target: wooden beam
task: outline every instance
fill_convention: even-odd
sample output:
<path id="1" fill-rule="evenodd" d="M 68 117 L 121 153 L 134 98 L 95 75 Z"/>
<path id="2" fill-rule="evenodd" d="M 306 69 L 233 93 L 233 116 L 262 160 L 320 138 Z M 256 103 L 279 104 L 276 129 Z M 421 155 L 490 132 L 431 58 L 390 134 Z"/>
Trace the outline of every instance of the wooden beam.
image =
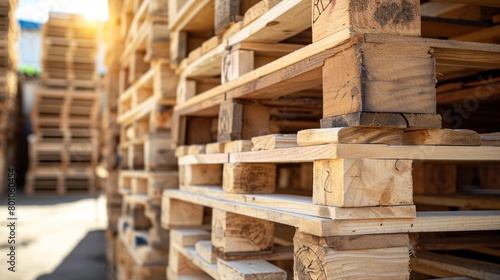
<path id="1" fill-rule="evenodd" d="M 199 226 L 203 224 L 203 207 L 202 205 L 190 203 L 182 200 L 174 199 L 168 197 L 164 195 L 162 198 L 162 207 L 163 211 L 161 217 L 161 221 L 162 227 L 167 229 L 179 227 Z"/>
<path id="2" fill-rule="evenodd" d="M 500 230 L 500 223 L 498 223 L 500 215 L 500 211 L 461 211 L 427 212 L 417 213 L 417 218 L 389 219 L 382 218 L 378 219 L 344 220 L 334 220 L 294 213 L 292 208 L 288 211 L 279 210 L 272 207 L 264 207 L 258 206 L 226 200 L 215 199 L 207 196 L 196 195 L 181 191 L 173 190 L 164 191 L 163 198 L 175 199 L 189 202 L 204 206 L 232 212 L 240 215 L 244 215 L 297 227 L 302 232 L 318 236 L 332 236 L 378 234 L 422 232 L 440 232 L 463 231 L 492 230 Z M 165 214 L 169 208 L 162 207 Z"/>
<path id="3" fill-rule="evenodd" d="M 295 279 L 390 279 L 409 279 L 409 239 L 395 237 L 399 240 L 395 242 L 386 236 L 374 237 L 369 237 L 373 242 L 360 241 L 349 244 L 347 249 L 342 247 L 342 243 L 349 243 L 349 240 L 337 240 L 333 242 L 320 237 L 316 237 L 297 232 L 294 238 L 294 273 Z M 331 248 L 330 243 L 341 246 L 339 248 Z"/>
<path id="4" fill-rule="evenodd" d="M 399 205 L 413 205 L 412 194 L 411 160 L 382 160 L 360 159 L 338 159 L 334 160 L 314 161 L 313 203 L 316 204 L 343 207 L 351 207 Z"/>
<path id="5" fill-rule="evenodd" d="M 230 163 L 225 163 L 223 171 L 223 187 L 224 191 L 237 194 L 248 193 L 274 193 L 276 186 L 276 165 L 271 163 L 259 164 L 242 164 L 238 163 L 234 164 Z"/>
<path id="6" fill-rule="evenodd" d="M 311 129 L 299 131 L 297 135 L 297 142 L 299 146 L 307 146 L 331 143 L 375 144 L 401 145 L 403 138 L 403 130 L 395 128 L 381 128 L 359 127 L 343 127 L 339 128 Z"/>
<path id="7" fill-rule="evenodd" d="M 324 118 L 359 112 L 387 112 L 436 114 L 435 90 L 435 71 L 434 60 L 430 57 L 429 48 L 412 45 L 399 45 L 363 43 L 325 60 L 323 68 L 323 114 Z"/>
<path id="8" fill-rule="evenodd" d="M 264 253 L 272 251 L 273 246 L 274 226 L 273 222 L 250 217 L 228 212 L 214 208 L 212 214 L 212 243 L 214 251 L 221 257 L 225 255 L 250 253 Z"/>
<path id="9" fill-rule="evenodd" d="M 428 129 L 426 130 L 418 130 L 408 131 L 404 133 L 403 141 L 403 145 L 432 145 L 455 146 L 481 146 L 481 140 L 479 135 L 477 132 L 470 130 L 462 130 L 440 129 Z"/>
<path id="10" fill-rule="evenodd" d="M 217 265 L 218 271 L 220 276 L 221 276 L 220 280 L 237 280 L 256 279 L 279 280 L 287 280 L 287 273 L 283 270 L 266 261 L 262 260 L 255 260 L 233 261 L 225 261 L 218 258 Z"/>
<path id="11" fill-rule="evenodd" d="M 400 0 L 392 1 L 367 1 L 361 2 L 354 0 L 331 1 L 325 0 L 312 0 L 313 6 L 312 12 L 313 28 L 313 41 L 315 42 L 328 36 L 347 29 L 352 35 L 367 33 L 381 33 L 395 35 L 416 36 L 420 36 L 420 1 L 415 0 L 407 1 Z"/>

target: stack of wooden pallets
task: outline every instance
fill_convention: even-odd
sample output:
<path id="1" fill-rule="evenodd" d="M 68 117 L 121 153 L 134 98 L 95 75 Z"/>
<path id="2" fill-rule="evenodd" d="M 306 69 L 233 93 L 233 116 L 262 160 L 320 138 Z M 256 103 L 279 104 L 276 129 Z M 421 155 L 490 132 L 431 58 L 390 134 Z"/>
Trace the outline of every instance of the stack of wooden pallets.
<path id="1" fill-rule="evenodd" d="M 118 150 L 120 127 L 117 120 L 118 112 L 119 81 L 120 65 L 120 55 L 124 47 L 122 38 L 120 34 L 121 26 L 121 8 L 124 1 L 118 0 L 109 0 L 109 20 L 104 26 L 105 52 L 105 63 L 107 70 L 104 78 L 105 88 L 105 105 L 103 111 L 101 125 L 101 137 L 102 141 L 101 160 L 101 164 L 106 170 L 104 184 L 104 188 L 107 199 L 108 229 L 107 234 L 107 245 L 108 279 L 115 279 L 118 247 L 120 241 L 118 238 L 118 220 L 121 214 L 122 202 L 122 197 L 118 189 L 118 170 L 119 160 L 117 154 Z"/>
<path id="2" fill-rule="evenodd" d="M 91 193 L 95 192 L 94 179 L 94 170 L 97 163 L 98 151 L 97 133 L 99 102 L 95 72 L 96 68 L 97 32 L 97 23 L 85 20 L 77 15 L 59 14 L 51 13 L 48 21 L 43 28 L 43 52 L 42 56 L 43 78 L 43 86 L 36 91 L 31 118 L 34 133 L 30 139 L 30 168 L 27 177 L 26 192 L 30 194 L 36 193 L 59 194 L 82 192 Z"/>
<path id="3" fill-rule="evenodd" d="M 500 46 L 489 42 L 498 43 L 498 4 L 493 1 L 476 1 L 480 6 L 453 3 L 425 4 L 411 0 L 360 1 L 355 0 L 329 1 L 316 0 L 256 1 L 205 0 L 201 1 L 169 1 L 170 63 L 180 77 L 172 122 L 179 167 L 179 190 L 164 190 L 162 201 L 162 226 L 171 231 L 167 279 L 410 279 L 432 279 L 436 277 L 468 277 L 476 279 L 495 279 L 499 277 L 498 246 L 500 224 L 498 170 L 500 151 L 498 134 L 481 135 L 477 133 L 499 131 L 497 121 L 490 125 L 479 120 L 478 132 L 455 127 L 474 129 L 470 122 L 474 111 L 498 119 L 498 80 L 500 64 Z M 475 172 L 460 173 L 460 164 L 473 164 Z M 424 208 L 424 204 L 439 204 L 439 209 Z M 457 114 L 463 125 L 457 126 Z M 469 187 L 463 190 L 458 181 Z M 490 197 L 478 196 L 486 192 Z"/>
<path id="4" fill-rule="evenodd" d="M 120 140 L 118 147 L 120 162 L 118 177 L 118 189 L 123 198 L 122 213 L 118 223 L 119 254 L 117 260 L 117 279 L 161 279 L 165 277 L 168 249 L 168 231 L 160 226 L 160 202 L 163 189 L 178 187 L 177 160 L 175 156 L 175 147 L 171 139 L 171 119 L 177 88 L 177 76 L 169 67 L 169 41 L 167 0 L 129 0 L 122 3 L 120 17 L 121 32 L 119 32 L 124 48 L 119 57 L 119 79 L 117 103 L 118 105 L 117 120 L 120 126 Z"/>
<path id="5" fill-rule="evenodd" d="M 17 81 L 17 53 L 16 44 L 18 33 L 18 27 L 15 17 L 17 1 L 11 0 L 2 0 L 0 3 L 0 70 L 1 74 L 0 83 L 0 193 L 2 193 L 6 184 L 6 170 L 12 162 L 8 162 L 13 156 L 13 151 L 6 147 L 11 147 L 14 140 L 14 132 L 16 128 L 16 107 Z"/>

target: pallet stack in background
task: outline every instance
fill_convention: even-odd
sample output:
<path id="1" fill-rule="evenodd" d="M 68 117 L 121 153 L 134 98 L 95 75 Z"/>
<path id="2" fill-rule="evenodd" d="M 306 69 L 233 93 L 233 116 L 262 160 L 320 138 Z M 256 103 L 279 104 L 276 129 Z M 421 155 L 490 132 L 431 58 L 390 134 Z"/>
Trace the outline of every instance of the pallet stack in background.
<path id="1" fill-rule="evenodd" d="M 169 41 L 167 0 L 131 0 L 122 2 L 120 14 L 121 37 L 124 47 L 119 57 L 119 80 L 117 101 L 118 105 L 117 120 L 120 126 L 120 140 L 118 148 L 120 156 L 120 164 L 118 174 L 118 189 L 123 198 L 122 213 L 118 223 L 118 240 L 116 248 L 118 252 L 116 262 L 118 279 L 162 279 L 165 275 L 167 261 L 169 232 L 160 226 L 160 210 L 161 194 L 164 189 L 178 187 L 177 160 L 175 156 L 175 148 L 171 140 L 171 121 L 177 86 L 177 76 L 169 67 Z"/>
<path id="2" fill-rule="evenodd" d="M 98 123 L 97 119 L 100 99 L 97 87 L 96 75 L 97 23 L 85 20 L 78 16 L 74 15 L 50 13 L 49 20 L 43 27 L 42 66 L 43 71 L 42 86 L 35 93 L 34 103 L 31 117 L 33 134 L 29 138 L 30 145 L 29 152 L 30 160 L 29 171 L 27 175 L 26 194 L 52 194 L 95 193 L 95 168 L 98 157 Z"/>
<path id="3" fill-rule="evenodd" d="M 104 26 L 103 37 L 105 41 L 105 59 L 104 63 L 107 69 L 104 79 L 104 87 L 105 97 L 103 101 L 104 105 L 101 120 L 101 137 L 102 141 L 101 160 L 101 166 L 105 167 L 104 184 L 104 189 L 107 200 L 107 214 L 108 218 L 107 245 L 108 275 L 108 279 L 116 279 L 116 267 L 118 239 L 118 220 L 121 214 L 122 204 L 122 196 L 119 192 L 118 187 L 118 174 L 119 162 L 118 151 L 120 127 L 117 120 L 118 112 L 119 81 L 120 65 L 120 55 L 123 50 L 123 40 L 120 34 L 121 26 L 121 8 L 124 1 L 118 0 L 108 0 L 109 12 L 109 19 Z"/>
<path id="4" fill-rule="evenodd" d="M 15 17 L 17 1 L 13 0 L 2 0 L 0 3 L 0 99 L 0 193 L 4 192 L 6 184 L 6 171 L 9 166 L 14 164 L 15 150 L 11 147 L 15 147 L 14 135 L 17 128 L 16 124 L 17 100 L 17 85 L 18 81 L 17 72 L 18 55 L 16 45 L 18 34 L 18 25 Z"/>
<path id="5" fill-rule="evenodd" d="M 498 126 L 500 47 L 498 40 L 499 6 L 496 1 L 474 1 L 478 6 L 456 3 L 422 3 L 413 0 L 339 1 L 306 0 L 260 1 L 203 0 L 199 1 L 169 1 L 169 27 L 171 34 L 171 65 L 180 77 L 173 119 L 174 139 L 178 145 L 180 190 L 164 190 L 162 206 L 162 225 L 171 231 L 168 279 L 424 279 L 439 277 L 467 277 L 475 279 L 499 279 L 500 186 L 497 172 L 500 160 Z M 438 208 L 427 208 L 424 204 L 439 204 Z"/>

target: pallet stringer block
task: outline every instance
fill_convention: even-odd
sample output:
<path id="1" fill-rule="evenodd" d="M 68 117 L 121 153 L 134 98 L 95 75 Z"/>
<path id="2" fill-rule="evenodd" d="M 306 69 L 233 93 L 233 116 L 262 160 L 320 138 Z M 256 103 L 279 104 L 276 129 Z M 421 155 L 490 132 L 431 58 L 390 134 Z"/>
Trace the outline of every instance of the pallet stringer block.
<path id="1" fill-rule="evenodd" d="M 269 131 L 270 125 L 270 108 L 256 103 L 238 100 L 228 100 L 221 104 L 220 107 L 218 123 L 218 141 L 222 142 L 234 140 L 249 140 L 253 137 L 265 134 Z"/>
<path id="2" fill-rule="evenodd" d="M 410 244 L 408 234 L 379 235 L 375 235 L 344 237 L 319 237 L 302 233 L 297 231 L 294 237 L 294 279 L 409 279 Z"/>
<path id="3" fill-rule="evenodd" d="M 274 224 L 273 222 L 250 217 L 228 212 L 214 208 L 212 214 L 212 247 L 215 253 L 223 259 L 227 256 L 232 256 L 252 254 L 267 254 L 272 252 L 274 240 Z"/>
<path id="4" fill-rule="evenodd" d="M 319 160 L 314 162 L 313 203 L 323 205 L 342 207 L 359 207 L 399 205 L 409 205 L 413 204 L 412 195 L 412 160 L 389 160 L 367 159 L 333 159 L 331 160 Z"/>

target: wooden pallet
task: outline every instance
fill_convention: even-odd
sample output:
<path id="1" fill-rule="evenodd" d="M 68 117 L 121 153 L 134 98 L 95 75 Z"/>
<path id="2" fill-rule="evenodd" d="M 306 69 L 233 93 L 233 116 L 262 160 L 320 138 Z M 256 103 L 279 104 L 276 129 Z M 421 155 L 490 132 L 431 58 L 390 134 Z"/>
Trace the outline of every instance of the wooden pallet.
<path id="1" fill-rule="evenodd" d="M 130 171 L 123 170 L 119 171 L 118 186 L 119 192 L 123 195 L 133 194 L 136 195 L 143 195 L 152 200 L 159 202 L 161 199 L 161 193 L 164 189 L 177 188 L 178 186 L 178 175 L 176 171 L 161 171 L 157 172 L 151 171 Z"/>
<path id="2" fill-rule="evenodd" d="M 93 194 L 95 191 L 94 173 L 89 171 L 85 172 L 78 171 L 62 172 L 57 168 L 50 170 L 39 170 L 29 171 L 26 176 L 26 184 L 25 193 L 28 195 L 59 195 L 84 194 L 82 193 Z"/>
<path id="3" fill-rule="evenodd" d="M 171 231 L 171 247 L 169 256 L 168 279 L 181 279 L 189 276 L 195 279 L 245 279 L 252 278 L 259 279 L 263 278 L 276 279 L 286 279 L 286 272 L 267 261 L 284 261 L 293 259 L 293 248 L 285 246 L 276 247 L 276 253 L 263 257 L 265 259 L 233 261 L 219 258 L 214 254 L 210 240 L 211 236 L 209 231 L 197 229 L 182 229 Z"/>
<path id="4" fill-rule="evenodd" d="M 43 42 L 44 48 L 42 54 L 42 66 L 44 70 L 44 74 L 42 78 L 44 85 L 55 87 L 69 87 L 81 89 L 94 89 L 97 85 L 95 78 L 95 59 L 97 51 L 97 24 L 85 20 L 75 15 L 67 15 L 50 13 L 48 22 L 44 25 L 43 32 Z"/>
<path id="5" fill-rule="evenodd" d="M 59 129 L 68 131 L 72 130 L 76 132 L 80 129 L 97 129 L 97 119 L 99 104 L 99 96 L 93 91 L 78 91 L 63 89 L 57 89 L 39 88 L 36 93 L 33 109 L 31 114 L 33 130 L 37 133 L 39 129 Z"/>
<path id="6" fill-rule="evenodd" d="M 140 280 L 155 280 L 164 279 L 165 275 L 165 270 L 164 265 L 150 266 L 140 266 L 135 263 L 134 257 L 135 255 L 133 251 L 125 244 L 121 238 L 118 238 L 117 247 L 117 268 L 116 275 L 114 275 L 115 278 L 121 280 L 135 279 Z"/>
<path id="7" fill-rule="evenodd" d="M 155 110 L 167 109 L 175 104 L 175 92 L 177 84 L 177 77 L 168 69 L 168 65 L 164 62 L 158 61 L 153 63 L 153 67 L 140 77 L 141 78 L 128 87 L 123 84 L 120 96 L 118 100 L 118 122 L 122 124 L 127 124 L 141 119 L 145 117 L 150 113 Z"/>
<path id="8" fill-rule="evenodd" d="M 436 277 L 469 277 L 472 279 L 494 279 L 499 277 L 500 273 L 500 267 L 496 264 L 499 256 L 498 243 L 498 237 L 496 234 L 482 232 L 474 235 L 464 236 L 432 236 L 421 235 L 418 242 L 418 246 L 419 250 L 415 253 L 415 257 L 411 259 L 411 266 L 412 270 L 420 275 L 428 275 Z"/>
<path id="9" fill-rule="evenodd" d="M 97 152 L 96 144 L 91 142 L 82 142 L 78 143 L 66 142 L 40 142 L 30 141 L 30 170 L 51 170 L 55 168 L 65 171 L 73 169 L 88 170 L 93 170 L 97 163 Z"/>

